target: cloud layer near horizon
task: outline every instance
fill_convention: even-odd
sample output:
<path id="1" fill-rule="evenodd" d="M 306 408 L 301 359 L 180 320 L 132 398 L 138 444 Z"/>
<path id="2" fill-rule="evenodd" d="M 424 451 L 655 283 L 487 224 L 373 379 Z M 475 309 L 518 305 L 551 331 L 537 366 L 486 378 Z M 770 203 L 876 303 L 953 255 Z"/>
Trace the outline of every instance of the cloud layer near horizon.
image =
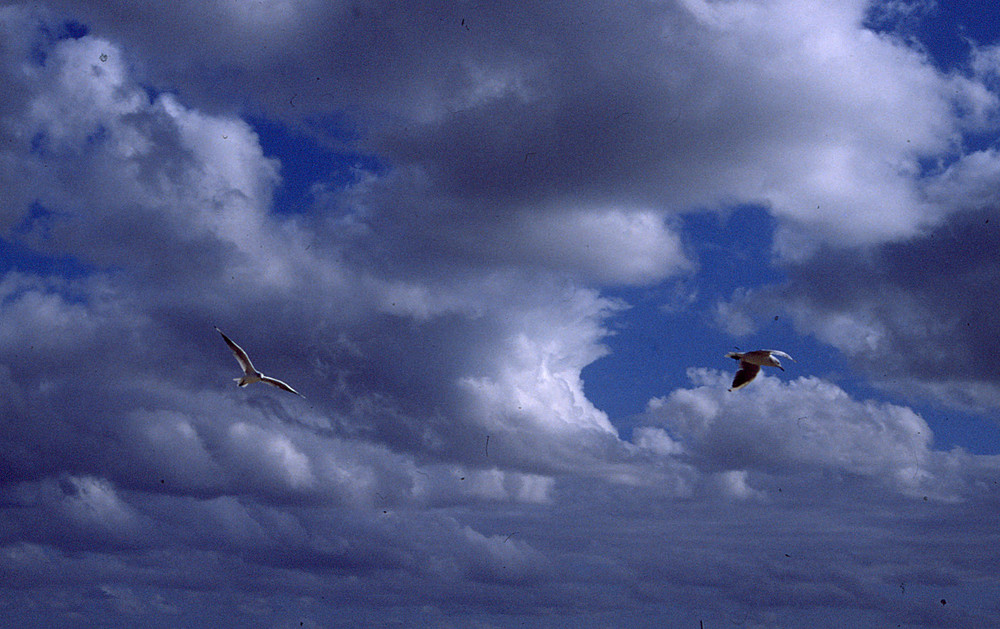
<path id="1" fill-rule="evenodd" d="M 788 286 L 766 287 L 728 305 L 748 313 L 780 299 L 799 328 L 851 357 L 900 355 L 920 384 L 959 382 L 980 407 L 995 407 L 996 380 L 975 370 L 991 353 L 977 341 L 994 317 L 991 297 L 962 302 L 972 318 L 962 335 L 958 285 L 997 272 L 993 232 L 976 228 L 995 213 L 996 154 L 963 150 L 963 133 L 991 129 L 996 104 L 990 51 L 983 48 L 970 72 L 945 74 L 906 41 L 864 29 L 864 3 L 587 3 L 553 14 L 531 4 L 482 6 L 461 17 L 443 3 L 404 13 L 388 5 L 289 4 L 281 13 L 220 3 L 129 4 L 134 19 L 123 23 L 100 2 L 2 7 L 0 138 L 3 238 L 24 257 L 0 279 L 1 569 L 7 583 L 0 604 L 28 619 L 116 617 L 159 624 L 212 625 L 236 615 L 276 624 L 383 624 L 520 623 L 632 621 L 657 626 L 706 618 L 743 625 L 906 622 L 918 626 L 977 626 L 1000 614 L 988 587 L 997 531 L 980 515 L 997 509 L 997 457 L 934 449 L 931 427 L 909 407 L 856 398 L 827 379 L 760 380 L 737 396 L 725 392 L 727 374 L 696 366 L 690 385 L 652 399 L 630 437 L 586 396 L 580 371 L 605 354 L 609 320 L 628 306 L 601 289 L 696 276 L 701 265 L 686 244 L 679 214 L 750 203 L 765 205 L 779 223 L 773 254 L 788 269 Z M 316 180 L 306 212 L 288 212 L 273 203 L 287 165 L 265 154 L 248 113 L 312 138 L 329 150 L 376 155 L 383 167 L 353 169 L 346 186 Z M 211 326 L 217 325 L 248 349 L 260 369 L 292 383 L 307 399 L 230 387 L 236 366 Z M 933 240 L 957 228 L 960 242 L 981 241 L 975 263 Z M 923 288 L 942 275 L 956 278 L 951 298 Z M 933 358 L 946 343 L 955 355 L 943 372 Z M 952 526 L 946 546 L 922 536 Z M 888 285 L 899 298 L 870 303 Z M 773 243 L 746 243 L 767 257 Z"/>

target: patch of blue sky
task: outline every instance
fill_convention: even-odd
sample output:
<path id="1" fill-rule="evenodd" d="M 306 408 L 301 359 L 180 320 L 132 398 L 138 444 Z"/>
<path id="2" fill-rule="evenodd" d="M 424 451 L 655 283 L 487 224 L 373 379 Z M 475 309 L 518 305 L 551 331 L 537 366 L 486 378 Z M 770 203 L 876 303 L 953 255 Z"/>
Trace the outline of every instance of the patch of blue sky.
<path id="1" fill-rule="evenodd" d="M 1000 37 L 1000 4 L 987 0 L 964 0 L 955 2 L 936 2 L 925 18 L 920 21 L 916 35 L 938 65 L 946 69 L 961 68 L 967 63 L 971 44 L 986 45 L 996 42 Z"/>
<path id="2" fill-rule="evenodd" d="M 89 27 L 74 20 L 68 20 L 60 23 L 58 27 L 53 27 L 46 23 L 40 22 L 36 31 L 36 40 L 30 51 L 30 58 L 33 63 L 44 67 L 53 43 L 60 40 L 69 39 L 79 39 L 86 36 L 90 33 Z"/>
<path id="3" fill-rule="evenodd" d="M 685 216 L 681 226 L 688 251 L 696 257 L 698 267 L 693 278 L 670 279 L 656 286 L 605 290 L 605 294 L 628 303 L 630 307 L 615 316 L 608 324 L 616 333 L 605 340 L 612 353 L 587 366 L 582 373 L 587 395 L 596 406 L 607 413 L 626 439 L 632 427 L 631 417 L 643 411 L 648 400 L 691 385 L 687 375 L 687 367 L 703 367 L 735 372 L 735 362 L 725 357 L 727 351 L 765 348 L 785 350 L 797 359 L 785 377 L 821 373 L 843 373 L 846 368 L 833 350 L 809 337 L 799 336 L 782 312 L 769 313 L 754 321 L 754 332 L 736 337 L 719 327 L 714 309 L 719 302 L 731 300 L 734 292 L 777 284 L 785 279 L 781 268 L 771 264 L 770 248 L 776 223 L 763 207 L 741 206 L 724 213 L 698 213 Z"/>
<path id="4" fill-rule="evenodd" d="M 41 279 L 47 292 L 57 292 L 66 303 L 86 303 L 90 298 L 74 280 L 84 279 L 93 274 L 94 269 L 71 256 L 61 255 L 50 255 L 38 252 L 15 239 L 0 237 L 0 282 L 11 273 L 19 273 Z M 38 285 L 29 282 L 3 295 L 2 302 L 7 303 L 19 299 L 24 292 L 38 289 Z"/>
<path id="5" fill-rule="evenodd" d="M 62 278 L 71 279 L 86 277 L 92 273 L 93 269 L 72 256 L 59 256 L 42 253 L 27 246 L 16 238 L 6 238 L 0 237 L 0 275 L 15 271 L 45 276 L 57 276 Z"/>
<path id="6" fill-rule="evenodd" d="M 979 414 L 968 413 L 952 409 L 942 409 L 930 404 L 913 404 L 911 400 L 908 406 L 926 420 L 933 433 L 933 448 L 939 450 L 949 450 L 959 447 L 975 455 L 1000 455 L 1000 425 L 994 417 L 985 417 Z"/>
<path id="7" fill-rule="evenodd" d="M 604 292 L 631 305 L 608 323 L 616 333 L 605 340 L 612 353 L 587 366 L 582 373 L 587 397 L 600 409 L 606 412 L 624 439 L 630 439 L 638 418 L 649 400 L 692 385 L 687 376 L 688 367 L 705 367 L 735 373 L 736 363 L 724 356 L 729 350 L 784 349 L 797 360 L 778 376 L 786 380 L 813 375 L 833 382 L 857 399 L 880 399 L 912 408 L 930 424 L 936 449 L 949 450 L 957 446 L 975 454 L 997 454 L 1000 441 L 1000 426 L 993 419 L 927 404 L 914 405 L 912 399 L 899 399 L 874 385 L 866 375 L 853 368 L 841 353 L 811 336 L 799 335 L 783 312 L 766 313 L 752 323 L 755 329 L 751 334 L 734 336 L 719 327 L 713 307 L 720 301 L 729 300 L 734 291 L 760 288 L 784 281 L 782 269 L 770 263 L 769 253 L 776 221 L 761 207 L 743 206 L 724 214 L 706 213 L 687 215 L 683 222 L 684 238 L 699 263 L 694 283 L 699 293 L 680 300 L 686 302 L 676 307 L 670 304 L 689 288 L 685 280 L 669 280 L 657 286 L 608 290 Z"/>
<path id="8" fill-rule="evenodd" d="M 30 153 L 40 156 L 46 156 L 49 152 L 49 135 L 43 131 L 37 131 L 32 137 L 30 141 Z"/>
<path id="9" fill-rule="evenodd" d="M 967 70 L 973 45 L 987 45 L 997 41 L 1000 36 L 1000 4 L 986 0 L 963 0 L 955 2 L 935 2 L 927 0 L 903 0 L 898 2 L 878 2 L 872 3 L 865 26 L 876 32 L 893 34 L 919 43 L 936 67 L 945 72 Z"/>
<path id="10" fill-rule="evenodd" d="M 995 130 L 991 129 L 981 132 L 967 132 L 963 134 L 962 141 L 965 154 L 974 152 L 1000 148 L 1000 143 Z M 945 167 L 958 160 L 960 156 L 956 154 L 947 158 L 944 164 Z"/>
<path id="11" fill-rule="evenodd" d="M 43 240 L 49 236 L 51 223 L 57 219 L 58 213 L 36 201 L 29 208 L 28 212 L 19 223 L 12 228 L 11 233 L 16 238 L 21 238 L 30 237 Z"/>
<path id="12" fill-rule="evenodd" d="M 32 135 L 30 142 L 30 153 L 44 159 L 54 157 L 59 155 L 85 153 L 89 150 L 105 144 L 110 138 L 110 132 L 104 124 L 98 124 L 84 139 L 83 149 L 79 149 L 74 145 L 66 143 L 53 143 L 50 134 L 43 130 L 38 131 Z"/>
<path id="13" fill-rule="evenodd" d="M 159 89 L 147 83 L 137 81 L 135 84 L 144 92 L 149 103 L 154 103 L 161 94 L 170 93 L 174 90 L 164 89 Z"/>
<path id="14" fill-rule="evenodd" d="M 37 202 L 32 204 L 27 215 L 16 225 L 10 231 L 6 237 L 0 237 L 0 275 L 13 271 L 44 276 L 56 276 L 68 279 L 74 279 L 84 277 L 92 273 L 93 269 L 72 256 L 62 255 L 53 255 L 40 250 L 36 243 L 35 247 L 29 242 L 43 243 L 48 236 L 51 222 L 58 219 L 58 214 Z"/>
<path id="15" fill-rule="evenodd" d="M 377 157 L 357 151 L 335 150 L 316 137 L 271 120 L 260 118 L 250 118 L 246 121 L 255 129 L 264 154 L 268 157 L 278 159 L 281 164 L 282 184 L 275 193 L 274 208 L 277 213 L 304 213 L 313 206 L 314 198 L 312 191 L 316 183 L 332 188 L 348 186 L 356 182 L 364 172 L 381 172 L 384 166 Z M 346 143 L 351 142 L 352 134 L 336 122 L 328 122 L 321 125 L 324 133 L 337 140 Z"/>

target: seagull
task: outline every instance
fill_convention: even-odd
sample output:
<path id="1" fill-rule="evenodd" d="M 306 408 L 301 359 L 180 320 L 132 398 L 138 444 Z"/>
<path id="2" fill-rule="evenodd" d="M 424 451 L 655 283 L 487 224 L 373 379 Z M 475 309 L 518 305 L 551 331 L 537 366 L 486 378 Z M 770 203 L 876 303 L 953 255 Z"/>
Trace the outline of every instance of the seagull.
<path id="1" fill-rule="evenodd" d="M 777 357 L 783 357 L 795 362 L 791 356 L 784 352 L 776 350 L 757 350 L 743 353 L 731 352 L 725 356 L 739 361 L 739 368 L 735 375 L 733 382 L 729 391 L 734 391 L 747 385 L 757 376 L 761 366 L 773 366 L 785 371 Z"/>
<path id="2" fill-rule="evenodd" d="M 286 383 L 277 379 L 266 376 L 254 368 L 246 352 L 221 331 L 218 327 L 215 327 L 222 337 L 233 353 L 236 359 L 245 373 L 242 377 L 233 379 L 238 383 L 238 387 L 244 387 L 251 383 L 262 382 L 276 387 L 291 393 L 304 397 Z"/>

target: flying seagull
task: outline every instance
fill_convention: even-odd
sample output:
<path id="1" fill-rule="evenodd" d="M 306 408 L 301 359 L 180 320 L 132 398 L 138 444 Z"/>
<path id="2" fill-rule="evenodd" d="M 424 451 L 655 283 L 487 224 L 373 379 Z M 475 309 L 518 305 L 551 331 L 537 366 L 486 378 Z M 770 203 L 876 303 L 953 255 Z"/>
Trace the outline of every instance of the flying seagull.
<path id="1" fill-rule="evenodd" d="M 238 383 L 238 387 L 244 387 L 251 383 L 262 382 L 276 387 L 291 393 L 304 397 L 285 382 L 266 376 L 255 369 L 245 351 L 234 342 L 217 327 L 215 327 L 231 350 L 244 372 L 242 377 L 233 379 Z"/>
<path id="2" fill-rule="evenodd" d="M 731 352 L 725 356 L 739 361 L 739 368 L 735 375 L 733 382 L 729 391 L 734 391 L 747 385 L 757 376 L 761 366 L 772 366 L 784 370 L 777 356 L 786 358 L 794 362 L 793 358 L 785 352 L 774 350 L 757 350 L 743 353 Z"/>

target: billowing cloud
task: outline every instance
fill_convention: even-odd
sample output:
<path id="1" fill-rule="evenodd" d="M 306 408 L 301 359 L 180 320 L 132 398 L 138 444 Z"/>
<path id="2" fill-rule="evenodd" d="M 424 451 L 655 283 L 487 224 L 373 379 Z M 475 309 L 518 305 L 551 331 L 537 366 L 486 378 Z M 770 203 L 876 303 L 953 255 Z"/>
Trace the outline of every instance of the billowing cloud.
<path id="1" fill-rule="evenodd" d="M 909 496 L 959 500 L 979 491 L 976 487 L 981 470 L 973 472 L 975 458 L 959 450 L 944 452 L 933 450 L 933 434 L 927 422 L 909 408 L 871 401 L 855 401 L 838 386 L 814 377 L 804 377 L 782 385 L 779 379 L 761 374 L 751 387 L 730 393 L 726 388 L 731 375 L 696 368 L 688 372 L 696 388 L 676 390 L 667 396 L 650 400 L 647 413 L 649 423 L 666 427 L 667 436 L 647 428 L 641 439 L 652 448 L 676 454 L 705 470 L 722 472 L 725 486 L 745 497 L 752 495 L 746 484 L 746 472 L 776 475 L 799 487 L 816 473 L 868 479 Z M 962 478 L 960 470 L 971 472 L 971 478 Z"/>
<path id="2" fill-rule="evenodd" d="M 287 3 L 271 29 L 246 28 L 267 16 L 267 11 L 234 4 L 191 4 L 180 10 L 130 3 L 133 19 L 122 23 L 99 4 L 73 4 L 72 9 L 124 43 L 130 53 L 159 61 L 143 68 L 155 85 L 178 90 L 190 102 L 229 110 L 234 103 L 329 134 L 329 124 L 309 122 L 332 111 L 343 116 L 360 146 L 376 151 L 397 169 L 410 168 L 430 195 L 419 214 L 480 225 L 483 216 L 632 208 L 665 212 L 737 202 L 765 203 L 781 221 L 781 254 L 795 259 L 818 243 L 861 244 L 905 239 L 939 223 L 949 211 L 924 191 L 925 164 L 957 155 L 964 132 L 995 123 L 996 96 L 980 78 L 989 75 L 990 49 L 978 53 L 974 77 L 938 71 L 922 52 L 887 30 L 877 33 L 865 28 L 868 2 L 716 2 L 640 3 L 624 7 L 599 1 L 553 11 L 531 4 L 457 7 L 425 2 L 417 12 L 381 2 L 350 6 Z M 640 281 L 663 276 L 676 262 L 666 240 L 658 269 L 609 279 Z M 393 204 L 412 212 L 413 192 L 408 185 L 392 196 Z M 470 237 L 460 229 L 440 238 L 452 248 Z M 514 239 L 520 230 L 516 219 L 502 232 L 485 235 Z M 175 44 L 181 32 L 188 45 L 179 50 Z"/>

